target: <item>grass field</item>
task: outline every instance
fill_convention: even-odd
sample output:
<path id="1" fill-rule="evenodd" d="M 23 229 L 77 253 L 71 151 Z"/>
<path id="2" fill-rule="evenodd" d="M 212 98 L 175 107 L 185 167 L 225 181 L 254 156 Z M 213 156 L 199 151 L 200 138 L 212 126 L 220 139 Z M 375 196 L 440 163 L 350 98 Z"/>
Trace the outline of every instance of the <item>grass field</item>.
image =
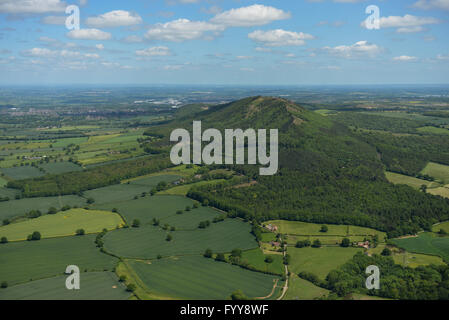
<path id="1" fill-rule="evenodd" d="M 3 179 L 5 178 L 0 177 L 0 187 L 4 187 L 7 183 L 7 180 Z"/>
<path id="2" fill-rule="evenodd" d="M 109 252 L 121 257 L 141 259 L 154 259 L 159 255 L 165 257 L 183 255 L 202 254 L 209 248 L 216 252 L 229 252 L 236 248 L 244 250 L 252 249 L 258 246 L 254 237 L 250 232 L 250 225 L 234 219 L 211 225 L 210 227 L 203 230 L 198 229 L 194 231 L 178 231 L 170 232 L 173 238 L 171 241 L 166 241 L 167 232 L 152 226 L 116 230 L 109 233 L 104 237 L 105 248 Z"/>
<path id="3" fill-rule="evenodd" d="M 130 181 L 130 184 L 135 185 L 139 185 L 148 187 L 150 189 L 157 186 L 158 183 L 161 182 L 171 183 L 176 181 L 180 179 L 182 177 L 178 175 L 164 174 L 160 174 L 162 175 L 157 175 L 145 177 L 137 179 Z"/>
<path id="4" fill-rule="evenodd" d="M 429 188 L 438 185 L 437 183 L 404 175 L 390 172 L 385 172 L 385 175 L 389 182 L 393 183 L 394 184 L 404 184 L 413 187 L 413 188 L 419 190 L 422 185 L 426 185 Z"/>
<path id="5" fill-rule="evenodd" d="M 385 233 L 378 231 L 373 229 L 355 226 L 339 225 L 333 225 L 327 224 L 328 230 L 325 234 L 320 231 L 322 224 L 315 224 L 296 221 L 277 220 L 269 221 L 263 223 L 266 225 L 271 224 L 279 227 L 279 232 L 284 234 L 299 235 L 305 235 L 328 236 L 351 236 L 359 236 L 378 235 L 381 241 L 385 237 Z"/>
<path id="6" fill-rule="evenodd" d="M 158 193 L 158 194 L 163 195 L 177 195 L 186 196 L 189 191 L 192 187 L 208 185 L 212 185 L 218 183 L 220 183 L 226 181 L 225 179 L 215 179 L 217 180 L 203 181 L 197 182 L 195 183 L 178 186 L 163 191 Z"/>
<path id="7" fill-rule="evenodd" d="M 442 128 L 431 126 L 424 126 L 426 127 L 421 127 L 417 129 L 420 132 L 427 133 L 438 134 L 449 135 L 449 130 Z"/>
<path id="8" fill-rule="evenodd" d="M 420 266 L 424 266 L 433 264 L 436 265 L 445 265 L 444 261 L 440 257 L 431 255 L 420 254 L 416 253 L 404 252 L 402 253 L 397 253 L 393 254 L 393 258 L 396 264 L 401 264 L 399 265 L 407 266 L 413 268 Z"/>
<path id="9" fill-rule="evenodd" d="M 343 239 L 345 238 L 349 238 L 352 244 L 354 242 L 359 242 L 363 241 L 366 237 L 367 236 L 335 236 L 329 235 L 307 236 L 297 236 L 287 235 L 286 240 L 287 244 L 290 245 L 294 246 L 299 241 L 301 241 L 308 240 L 312 242 L 317 239 L 323 244 L 321 245 L 331 245 L 333 246 L 340 245 Z M 382 240 L 384 239 L 382 238 L 378 238 Z"/>
<path id="10" fill-rule="evenodd" d="M 2 187 L 0 187 L 0 197 L 9 197 L 10 200 L 15 199 L 15 196 L 18 194 L 20 194 L 20 192 L 19 190 Z"/>
<path id="11" fill-rule="evenodd" d="M 427 192 L 431 194 L 441 196 L 447 198 L 449 198 L 449 184 L 442 187 L 435 188 L 429 189 L 427 189 Z"/>
<path id="12" fill-rule="evenodd" d="M 404 249 L 410 252 L 426 254 L 439 256 L 445 260 L 445 261 L 449 261 L 449 237 L 438 237 L 431 233 L 422 233 L 418 235 L 420 236 L 400 239 L 394 239 L 391 241 L 399 247 Z"/>
<path id="13" fill-rule="evenodd" d="M 329 292 L 328 290 L 316 286 L 310 282 L 300 278 L 296 274 L 292 274 L 289 279 L 289 288 L 283 300 L 312 300 L 327 296 Z"/>
<path id="14" fill-rule="evenodd" d="M 430 176 L 435 178 L 435 179 L 443 184 L 449 184 L 449 166 L 444 165 L 435 163 L 429 162 L 426 167 L 422 170 L 421 174 L 426 174 Z"/>
<path id="15" fill-rule="evenodd" d="M 252 267 L 259 271 L 266 272 L 274 273 L 279 275 L 283 275 L 284 271 L 283 256 L 280 254 L 269 254 L 265 255 L 260 248 L 250 250 L 246 251 L 245 250 L 242 254 L 241 260 L 246 262 Z M 273 263 L 266 263 L 264 259 L 268 256 L 273 257 Z M 225 256 L 228 258 L 228 255 Z"/>
<path id="16" fill-rule="evenodd" d="M 99 271 L 112 270 L 117 261 L 117 259 L 100 252 L 94 243 L 95 237 L 93 234 L 80 237 L 67 237 L 27 242 L 16 242 L 0 245 L 0 281 L 7 281 L 10 286 L 16 284 L 39 279 L 62 275 L 68 265 L 77 265 L 81 271 Z"/>
<path id="17" fill-rule="evenodd" d="M 80 290 L 67 290 L 65 286 L 66 276 L 62 276 L 39 280 L 34 281 L 0 290 L 0 300 L 125 300 L 129 298 L 130 294 L 126 289 L 122 283 L 118 282 L 117 276 L 111 272 L 89 272 L 80 274 Z"/>
<path id="18" fill-rule="evenodd" d="M 10 219 L 16 217 L 24 215 L 32 210 L 39 210 L 43 213 L 46 213 L 50 207 L 54 207 L 58 209 L 62 208 L 64 205 L 77 206 L 84 206 L 86 203 L 86 199 L 77 196 L 69 195 L 68 196 L 52 197 L 33 198 L 29 198 L 17 200 L 12 200 L 5 202 L 0 202 L 0 221 L 6 218 Z"/>
<path id="19" fill-rule="evenodd" d="M 54 148 L 62 148 L 66 147 L 71 144 L 79 145 L 83 143 L 87 142 L 88 138 L 86 137 L 79 137 L 75 138 L 69 138 L 59 139 L 54 143 L 52 144 Z"/>
<path id="20" fill-rule="evenodd" d="M 168 217 L 160 219 L 161 225 L 167 224 L 176 227 L 177 230 L 193 230 L 197 229 L 200 222 L 209 220 L 211 223 L 214 218 L 220 215 L 220 212 L 210 207 L 200 207 L 187 212 L 185 210 L 184 213 L 180 215 L 175 213 Z"/>
<path id="21" fill-rule="evenodd" d="M 30 166 L 19 166 L 21 167 L 5 168 L 1 169 L 1 170 L 5 175 L 14 180 L 18 180 L 39 177 L 45 175 L 45 173 L 41 172 L 38 168 Z"/>
<path id="22" fill-rule="evenodd" d="M 177 196 L 162 196 L 157 195 L 153 196 L 149 196 L 135 200 L 122 201 L 118 202 L 113 202 L 101 205 L 95 205 L 93 208 L 110 211 L 114 208 L 118 209 L 119 213 L 123 216 L 130 225 L 134 219 L 139 219 L 142 224 L 152 223 L 153 218 L 162 219 L 175 215 L 178 210 L 184 210 L 188 206 L 192 207 L 194 203 L 193 201 L 185 197 Z M 185 217 L 180 217 L 181 219 Z"/>
<path id="23" fill-rule="evenodd" d="M 150 263 L 133 261 L 128 262 L 149 290 L 154 296 L 196 300 L 201 299 L 207 300 L 222 299 L 220 300 L 228 299 L 233 292 L 237 290 L 241 290 L 249 297 L 265 297 L 271 293 L 276 277 L 246 270 L 226 263 L 215 262 L 214 260 L 198 256 L 189 257 L 171 258 L 154 261 Z"/>
<path id="24" fill-rule="evenodd" d="M 109 230 L 123 226 L 124 222 L 118 214 L 110 212 L 79 209 L 72 209 L 65 212 L 60 212 L 53 215 L 45 215 L 35 219 L 32 219 L 0 227 L 0 237 L 5 236 L 10 241 L 26 240 L 27 236 L 38 230 L 41 234 L 42 238 L 48 238 L 75 235 L 77 229 L 84 229 L 87 234 L 100 232 L 105 228 Z"/>
<path id="25" fill-rule="evenodd" d="M 357 253 L 362 249 L 354 248 L 328 247 L 316 248 L 298 248 L 288 247 L 288 253 L 291 257 L 291 262 L 289 268 L 290 271 L 297 274 L 303 271 L 310 272 L 318 276 L 319 278 L 324 279 L 330 271 L 336 269 L 352 258 Z"/>
<path id="26" fill-rule="evenodd" d="M 433 232 L 439 232 L 441 228 L 442 229 L 445 230 L 448 234 L 449 232 L 449 221 L 445 221 L 447 222 L 443 222 L 433 226 L 432 229 Z"/>
<path id="27" fill-rule="evenodd" d="M 62 162 L 55 162 L 45 163 L 38 166 L 44 169 L 47 174 L 57 174 L 74 171 L 81 171 L 82 169 L 83 168 L 78 165 L 71 162 L 66 161 Z"/>

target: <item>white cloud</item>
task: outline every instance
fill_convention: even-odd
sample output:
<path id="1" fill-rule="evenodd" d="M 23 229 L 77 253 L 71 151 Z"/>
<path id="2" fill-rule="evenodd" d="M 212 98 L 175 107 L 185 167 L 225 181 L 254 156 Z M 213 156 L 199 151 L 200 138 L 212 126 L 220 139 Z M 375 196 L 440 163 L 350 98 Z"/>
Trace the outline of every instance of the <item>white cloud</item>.
<path id="1" fill-rule="evenodd" d="M 419 0 L 413 4 L 413 7 L 421 9 L 429 10 L 430 9 L 436 9 L 449 10 L 449 0 Z"/>
<path id="2" fill-rule="evenodd" d="M 449 60 L 449 54 L 445 55 L 439 54 L 437 56 L 437 60 Z"/>
<path id="3" fill-rule="evenodd" d="M 64 12 L 66 7 L 66 3 L 59 0 L 2 0 L 0 3 L 0 13 L 19 14 L 39 14 L 53 12 Z"/>
<path id="4" fill-rule="evenodd" d="M 97 59 L 101 58 L 100 57 L 98 54 L 92 53 L 88 53 L 84 55 L 86 58 Z"/>
<path id="5" fill-rule="evenodd" d="M 374 57 L 383 51 L 381 47 L 377 46 L 376 44 L 372 44 L 366 41 L 359 41 L 354 44 L 348 46 L 344 45 L 333 47 L 324 47 L 323 50 L 333 55 L 345 58 L 368 57 Z"/>
<path id="6" fill-rule="evenodd" d="M 137 14 L 122 10 L 116 10 L 114 11 L 108 12 L 98 16 L 94 17 L 90 17 L 86 19 L 86 24 L 91 27 L 102 28 L 128 26 L 136 25 L 142 23 L 142 18 Z"/>
<path id="7" fill-rule="evenodd" d="M 219 32 L 224 30 L 223 26 L 218 25 L 206 22 L 196 21 L 191 21 L 187 19 L 180 19 L 162 24 L 157 24 L 148 30 L 144 37 L 150 40 L 160 40 L 180 42 L 181 41 L 198 39 L 204 37 L 206 32 Z"/>
<path id="8" fill-rule="evenodd" d="M 425 30 L 424 26 L 427 25 L 440 23 L 440 20 L 432 17 L 420 17 L 407 14 L 402 17 L 398 16 L 380 17 L 380 28 L 397 28 L 397 33 L 409 33 L 420 32 Z M 366 21 L 361 22 L 361 26 L 366 28 Z"/>
<path id="9" fill-rule="evenodd" d="M 168 47 L 162 46 L 158 46 L 156 47 L 151 47 L 146 49 L 140 50 L 138 50 L 135 52 L 137 56 L 143 56 L 147 57 L 156 56 L 167 56 L 171 55 L 170 49 Z"/>
<path id="10" fill-rule="evenodd" d="M 394 61 L 405 62 L 410 62 L 418 60 L 416 59 L 418 58 L 413 56 L 401 55 L 403 56 L 398 56 L 393 58 Z"/>
<path id="11" fill-rule="evenodd" d="M 96 44 L 95 47 L 99 50 L 103 50 L 104 49 L 104 45 L 102 44 Z"/>
<path id="12" fill-rule="evenodd" d="M 48 57 L 55 56 L 57 53 L 57 51 L 53 51 L 46 48 L 33 48 L 28 50 L 22 51 L 22 53 L 23 55 L 33 57 Z"/>
<path id="13" fill-rule="evenodd" d="M 251 6 L 228 10 L 217 15 L 211 19 L 211 22 L 222 25 L 228 27 L 245 27 L 258 26 L 265 25 L 274 21 L 289 19 L 291 16 L 291 14 L 279 9 L 273 7 L 255 4 Z"/>
<path id="14" fill-rule="evenodd" d="M 67 18 L 66 16 L 47 16 L 41 19 L 41 21 L 42 23 L 52 25 L 65 25 L 65 22 Z"/>
<path id="15" fill-rule="evenodd" d="M 295 46 L 304 45 L 306 40 L 315 39 L 312 35 L 301 32 L 297 32 L 287 31 L 280 29 L 265 31 L 257 30 L 253 32 L 248 35 L 249 38 L 255 41 L 271 47 L 286 46 Z"/>
<path id="16" fill-rule="evenodd" d="M 121 40 L 128 43 L 138 43 L 143 42 L 143 39 L 139 36 L 134 35 L 130 35 L 126 37 Z"/>
<path id="17" fill-rule="evenodd" d="M 81 29 L 79 30 L 73 30 L 67 33 L 67 36 L 72 39 L 81 40 L 108 40 L 112 37 L 110 33 L 106 32 L 96 29 Z"/>

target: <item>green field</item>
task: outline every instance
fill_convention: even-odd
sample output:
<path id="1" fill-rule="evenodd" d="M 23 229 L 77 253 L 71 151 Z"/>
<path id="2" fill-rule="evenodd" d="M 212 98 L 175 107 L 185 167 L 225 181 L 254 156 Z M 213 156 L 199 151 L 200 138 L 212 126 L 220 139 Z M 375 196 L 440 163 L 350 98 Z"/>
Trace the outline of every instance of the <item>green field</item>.
<path id="1" fill-rule="evenodd" d="M 447 198 L 449 198 L 449 184 L 442 187 L 435 188 L 429 189 L 427 189 L 427 192 L 434 195 L 441 196 Z"/>
<path id="2" fill-rule="evenodd" d="M 439 223 L 433 226 L 432 228 L 432 232 L 439 232 L 441 228 L 442 229 L 445 230 L 448 234 L 449 232 L 449 221 L 444 222 L 440 223 Z"/>
<path id="3" fill-rule="evenodd" d="M 150 189 L 154 187 L 160 182 L 172 183 L 180 179 L 182 177 L 178 175 L 166 174 L 162 174 L 160 175 L 156 175 L 135 179 L 131 181 L 130 180 L 130 184 L 135 185 L 140 185 L 148 187 Z"/>
<path id="4" fill-rule="evenodd" d="M 163 195 L 177 195 L 186 196 L 190 189 L 193 187 L 208 185 L 212 184 L 219 183 L 226 181 L 225 179 L 215 179 L 217 180 L 203 181 L 202 181 L 190 184 L 183 185 L 171 188 L 158 193 L 158 194 Z"/>
<path id="5" fill-rule="evenodd" d="M 336 269 L 352 258 L 356 253 L 362 250 L 358 248 L 325 247 L 319 248 L 300 248 L 288 247 L 288 253 L 291 257 L 291 262 L 289 266 L 290 271 L 297 274 L 304 271 L 313 273 L 323 280 L 330 271 Z"/>
<path id="6" fill-rule="evenodd" d="M 421 179 L 400 174 L 389 172 L 385 172 L 385 175 L 389 182 L 393 183 L 394 184 L 403 184 L 408 185 L 418 190 L 422 185 L 426 185 L 428 188 L 431 187 L 438 185 L 437 183 Z"/>
<path id="7" fill-rule="evenodd" d="M 439 256 L 445 260 L 445 261 L 449 261 L 449 237 L 439 237 L 427 232 L 419 234 L 420 235 L 416 237 L 411 237 L 400 239 L 393 239 L 392 242 L 399 247 L 405 250 L 410 252 L 426 254 Z"/>
<path id="8" fill-rule="evenodd" d="M 84 229 L 86 234 L 93 233 L 100 233 L 104 228 L 111 230 L 123 226 L 124 222 L 118 214 L 110 212 L 79 209 L 72 209 L 65 212 L 60 212 L 53 215 L 45 215 L 35 219 L 32 219 L 0 227 L 0 237 L 5 236 L 10 241 L 26 240 L 27 236 L 35 231 L 40 231 L 42 238 L 48 238 L 75 235 L 76 230 L 80 229 Z"/>
<path id="9" fill-rule="evenodd" d="M 140 196 L 144 192 L 150 193 L 151 188 L 144 186 L 140 185 L 124 184 L 118 184 L 109 186 L 95 189 L 84 192 L 84 196 L 87 198 L 92 198 L 95 200 L 95 204 L 99 205 L 119 201 L 124 201 L 133 199 L 136 196 Z"/>
<path id="10" fill-rule="evenodd" d="M 130 297 L 130 293 L 126 291 L 124 285 L 118 281 L 117 276 L 111 272 L 89 272 L 80 274 L 80 290 L 67 290 L 65 286 L 66 276 L 62 276 L 39 280 L 10 287 L 0 290 L 0 300 L 125 300 Z"/>
<path id="11" fill-rule="evenodd" d="M 228 299 L 233 292 L 237 290 L 242 290 L 247 296 L 252 298 L 268 296 L 271 293 L 276 277 L 260 273 L 250 271 L 225 263 L 215 262 L 214 260 L 196 256 L 186 257 L 162 259 L 148 263 L 144 262 L 130 261 L 129 263 L 146 286 L 148 291 L 157 297 L 166 298 L 189 299 L 195 300 L 199 299 L 210 300 L 219 299 L 221 300 Z"/>
<path id="12" fill-rule="evenodd" d="M 45 173 L 40 171 L 38 168 L 30 166 L 19 166 L 21 167 L 5 168 L 1 169 L 2 172 L 8 177 L 14 180 L 19 180 L 39 177 L 45 175 Z"/>
<path id="13" fill-rule="evenodd" d="M 19 190 L 2 187 L 0 187 L 0 197 L 7 197 L 12 200 L 13 199 L 15 199 L 15 196 L 19 194 L 20 194 L 20 192 Z"/>
<path id="14" fill-rule="evenodd" d="M 5 178 L 0 177 L 0 187 L 4 187 L 7 183 L 7 180 L 3 179 Z"/>
<path id="15" fill-rule="evenodd" d="M 148 196 L 134 200 L 115 202 L 94 206 L 95 209 L 106 210 L 110 211 L 114 208 L 118 209 L 118 211 L 130 225 L 134 219 L 139 219 L 142 224 L 150 223 L 154 218 L 161 219 L 176 215 L 177 210 L 184 210 L 188 206 L 192 207 L 194 203 L 192 200 L 185 197 L 177 196 L 162 196 L 157 195 L 153 196 Z M 184 217 L 180 217 L 182 220 Z"/>
<path id="16" fill-rule="evenodd" d="M 79 137 L 75 138 L 69 138 L 59 139 L 54 143 L 52 144 L 54 148 L 62 148 L 66 147 L 71 144 L 79 145 L 85 142 L 87 142 L 88 138 L 86 137 Z"/>
<path id="17" fill-rule="evenodd" d="M 430 176 L 435 178 L 435 179 L 443 184 L 449 184 L 449 166 L 431 162 L 429 162 L 425 168 L 421 171 L 422 174 L 426 174 Z"/>
<path id="18" fill-rule="evenodd" d="M 203 254 L 205 250 L 209 248 L 216 252 L 230 252 L 235 248 L 239 248 L 243 250 L 257 248 L 257 243 L 254 237 L 250 232 L 251 229 L 249 224 L 234 219 L 230 219 L 223 222 L 211 225 L 210 227 L 203 230 L 198 229 L 194 231 L 178 231 L 170 232 L 173 238 L 172 241 L 166 241 L 167 232 L 159 228 L 151 226 L 116 230 L 109 233 L 104 237 L 105 249 L 109 252 L 121 257 L 144 259 L 154 259 L 159 255 L 164 257 L 182 255 Z"/>
<path id="19" fill-rule="evenodd" d="M 289 279 L 289 284 L 288 282 L 289 287 L 287 292 L 283 300 L 312 300 L 327 296 L 329 292 L 328 290 L 316 286 L 310 282 L 300 278 L 296 274 L 292 274 Z"/>
<path id="20" fill-rule="evenodd" d="M 242 253 L 241 261 L 247 263 L 251 267 L 257 270 L 264 272 L 268 272 L 280 275 L 284 275 L 284 271 L 283 256 L 280 254 L 264 254 L 260 248 L 249 250 Z M 264 259 L 268 256 L 273 257 L 273 263 L 266 263 Z"/>
<path id="21" fill-rule="evenodd" d="M 168 224 L 168 225 L 176 227 L 177 230 L 193 230 L 197 229 L 200 222 L 203 221 L 208 221 L 212 222 L 214 218 L 220 215 L 219 211 L 210 207 L 200 207 L 189 211 L 183 211 L 184 213 L 180 215 L 175 213 L 170 216 L 165 217 L 160 219 L 161 225 Z"/>
<path id="22" fill-rule="evenodd" d="M 420 132 L 426 133 L 437 134 L 449 135 L 449 130 L 442 128 L 431 126 L 424 126 L 426 127 L 421 127 L 417 129 Z"/>
<path id="23" fill-rule="evenodd" d="M 99 271 L 112 270 L 118 259 L 102 253 L 94 244 L 95 235 L 87 235 L 85 236 L 78 236 L 49 239 L 37 241 L 14 242 L 0 245 L 0 282 L 7 281 L 10 286 L 16 284 L 63 274 L 67 266 L 72 265 L 77 265 L 82 272 L 89 271 Z"/>
<path id="24" fill-rule="evenodd" d="M 66 205 L 75 206 L 84 206 L 86 203 L 86 199 L 77 196 L 70 195 L 66 196 L 54 197 L 49 197 L 29 198 L 17 200 L 12 200 L 5 202 L 0 202 L 0 221 L 6 218 L 10 219 L 16 217 L 24 215 L 32 210 L 39 210 L 43 213 L 46 213 L 50 207 L 54 207 L 59 209 Z"/>
<path id="25" fill-rule="evenodd" d="M 381 241 L 385 237 L 385 233 L 378 231 L 373 229 L 355 226 L 341 225 L 335 225 L 327 224 L 328 230 L 325 234 L 320 231 L 322 224 L 315 224 L 296 221 L 276 220 L 264 222 L 264 225 L 272 224 L 279 228 L 279 233 L 295 235 L 299 235 L 332 236 L 359 236 L 378 235 Z"/>
<path id="26" fill-rule="evenodd" d="M 43 169 L 44 169 L 47 174 L 57 174 L 74 171 L 81 171 L 82 167 L 78 165 L 71 162 L 65 161 L 63 162 L 53 162 L 41 164 L 38 166 Z"/>

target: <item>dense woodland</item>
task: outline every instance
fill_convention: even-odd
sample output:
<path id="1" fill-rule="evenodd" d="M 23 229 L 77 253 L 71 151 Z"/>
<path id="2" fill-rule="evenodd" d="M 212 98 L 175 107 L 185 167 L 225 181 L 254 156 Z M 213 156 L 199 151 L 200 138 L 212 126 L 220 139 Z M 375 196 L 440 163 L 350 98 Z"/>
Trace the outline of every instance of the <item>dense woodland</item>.
<path id="1" fill-rule="evenodd" d="M 165 168 L 172 166 L 170 160 L 165 157 L 150 156 L 117 163 L 100 166 L 78 172 L 72 172 L 54 175 L 49 175 L 39 178 L 30 179 L 8 182 L 8 188 L 21 189 L 23 197 L 39 197 L 63 195 L 74 194 L 78 194 L 84 191 L 120 183 L 121 180 L 127 179 L 159 171 Z"/>
<path id="2" fill-rule="evenodd" d="M 420 266 L 416 268 L 405 267 L 395 264 L 392 258 L 378 255 L 374 255 L 370 257 L 361 253 L 357 253 L 353 258 L 338 269 L 330 272 L 325 281 L 319 284 L 335 292 L 340 296 L 344 296 L 350 293 L 357 292 L 374 295 L 386 298 L 406 300 L 449 300 L 449 266 L 443 265 Z M 379 267 L 381 275 L 380 280 L 380 289 L 368 291 L 365 286 L 365 270 L 370 265 L 375 265 Z"/>

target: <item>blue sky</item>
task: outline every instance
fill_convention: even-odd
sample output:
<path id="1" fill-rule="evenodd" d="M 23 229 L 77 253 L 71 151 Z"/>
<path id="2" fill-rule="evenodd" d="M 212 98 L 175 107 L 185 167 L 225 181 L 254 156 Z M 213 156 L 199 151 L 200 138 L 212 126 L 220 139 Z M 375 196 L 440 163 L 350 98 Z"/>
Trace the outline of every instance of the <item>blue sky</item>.
<path id="1" fill-rule="evenodd" d="M 274 1 L 222 0 L 130 0 L 126 1 L 74 0 L 0 0 L 0 84 L 170 84 L 285 85 L 328 84 L 418 84 L 449 83 L 449 45 L 448 38 L 449 0 L 278 0 Z M 80 11 L 80 30 L 68 30 L 65 25 L 67 5 L 77 5 Z M 363 24 L 368 15 L 364 10 L 370 5 L 377 5 L 380 11 L 380 29 L 370 30 Z"/>

